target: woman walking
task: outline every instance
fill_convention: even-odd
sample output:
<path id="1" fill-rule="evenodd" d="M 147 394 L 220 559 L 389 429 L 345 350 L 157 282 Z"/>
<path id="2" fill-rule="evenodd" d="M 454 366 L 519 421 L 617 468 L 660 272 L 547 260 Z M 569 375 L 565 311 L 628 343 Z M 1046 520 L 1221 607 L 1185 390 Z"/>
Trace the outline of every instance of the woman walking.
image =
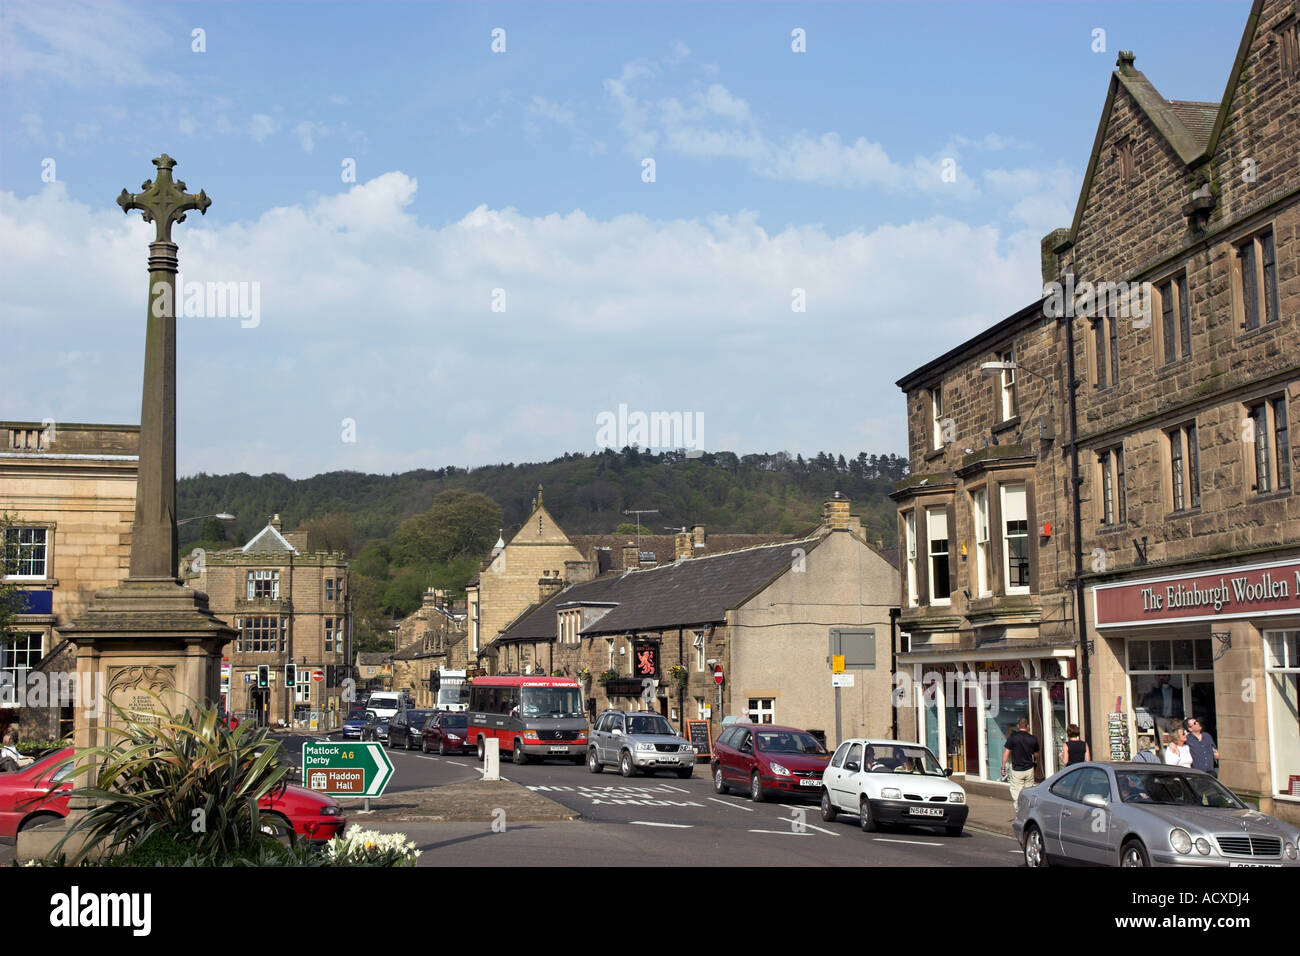
<path id="1" fill-rule="evenodd" d="M 1075 723 L 1067 726 L 1067 740 L 1062 746 L 1060 753 L 1060 764 L 1064 766 L 1090 761 L 1090 751 L 1087 742 L 1080 740 L 1080 729 Z"/>

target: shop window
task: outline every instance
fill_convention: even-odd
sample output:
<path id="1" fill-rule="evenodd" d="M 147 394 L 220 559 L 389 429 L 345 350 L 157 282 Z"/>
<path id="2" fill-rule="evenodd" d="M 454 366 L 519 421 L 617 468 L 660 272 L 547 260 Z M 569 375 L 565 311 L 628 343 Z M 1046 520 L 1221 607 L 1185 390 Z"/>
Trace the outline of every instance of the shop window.
<path id="1" fill-rule="evenodd" d="M 1127 664 L 1136 733 L 1153 732 L 1159 736 L 1159 745 L 1163 748 L 1167 735 L 1175 724 L 1190 716 L 1197 716 L 1211 735 L 1217 736 L 1212 642 L 1209 638 L 1131 639 L 1127 641 Z"/>
<path id="2" fill-rule="evenodd" d="M 1270 746 L 1274 793 L 1300 797 L 1300 719 L 1296 718 L 1300 710 L 1300 630 L 1265 632 L 1266 660 L 1266 675 L 1271 735 Z"/>

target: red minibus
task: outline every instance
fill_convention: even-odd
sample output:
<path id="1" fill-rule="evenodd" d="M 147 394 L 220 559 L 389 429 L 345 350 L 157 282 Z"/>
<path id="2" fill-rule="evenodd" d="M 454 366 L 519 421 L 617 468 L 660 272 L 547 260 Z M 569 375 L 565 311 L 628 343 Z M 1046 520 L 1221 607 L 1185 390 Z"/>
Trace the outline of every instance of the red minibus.
<path id="1" fill-rule="evenodd" d="M 497 675 L 474 678 L 470 686 L 468 713 L 468 739 L 474 741 L 479 761 L 484 757 L 485 741 L 494 737 L 499 740 L 501 754 L 511 753 L 515 764 L 523 764 L 533 758 L 566 757 L 576 764 L 585 762 L 588 736 L 588 725 L 583 710 L 580 684 L 574 679 L 540 676 Z"/>

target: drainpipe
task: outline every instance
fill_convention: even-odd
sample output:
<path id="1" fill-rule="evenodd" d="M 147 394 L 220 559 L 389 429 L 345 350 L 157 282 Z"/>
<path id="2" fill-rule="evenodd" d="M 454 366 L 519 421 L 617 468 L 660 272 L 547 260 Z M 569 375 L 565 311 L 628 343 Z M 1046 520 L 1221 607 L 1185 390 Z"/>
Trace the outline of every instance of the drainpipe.
<path id="1" fill-rule="evenodd" d="M 897 688 L 897 645 L 898 625 L 901 609 L 897 607 L 890 607 L 889 612 L 891 635 L 891 662 L 890 666 L 891 682 L 891 692 Z M 891 693 L 891 712 L 892 716 L 891 727 L 891 739 L 898 740 L 899 736 L 898 705 L 897 698 Z"/>
<path id="2" fill-rule="evenodd" d="M 1071 504 L 1073 512 L 1075 613 L 1078 633 L 1078 650 L 1080 686 L 1083 700 L 1082 733 L 1084 741 L 1091 741 L 1091 716 L 1090 663 L 1087 645 L 1086 609 L 1084 604 L 1082 527 L 1079 488 L 1081 481 L 1078 459 L 1076 392 L 1077 387 L 1075 361 L 1072 308 L 1067 308 L 1065 319 L 1066 335 L 1067 391 L 1069 426 Z M 1073 288 L 1073 282 L 1066 287 Z"/>

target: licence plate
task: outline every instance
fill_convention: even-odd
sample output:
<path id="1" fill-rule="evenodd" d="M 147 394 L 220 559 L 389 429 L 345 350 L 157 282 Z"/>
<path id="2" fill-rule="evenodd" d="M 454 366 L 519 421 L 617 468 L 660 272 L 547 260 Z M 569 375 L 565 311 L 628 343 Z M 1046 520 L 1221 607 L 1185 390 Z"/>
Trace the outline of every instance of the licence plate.
<path id="1" fill-rule="evenodd" d="M 554 753 L 567 753 L 569 749 L 567 746 L 552 746 L 549 748 L 549 752 Z"/>
<path id="2" fill-rule="evenodd" d="M 811 787 L 816 787 L 821 785 L 821 780 L 814 778 L 806 778 L 800 780 L 800 786 Z"/>
<path id="3" fill-rule="evenodd" d="M 941 808 L 919 807 L 911 807 L 909 810 L 909 815 L 935 817 L 942 817 L 945 811 Z"/>
<path id="4" fill-rule="evenodd" d="M 1243 862 L 1235 862 L 1230 862 L 1230 867 L 1264 867 L 1268 868 L 1275 867 L 1281 867 L 1282 864 L 1278 863 L 1265 863 Z"/>

